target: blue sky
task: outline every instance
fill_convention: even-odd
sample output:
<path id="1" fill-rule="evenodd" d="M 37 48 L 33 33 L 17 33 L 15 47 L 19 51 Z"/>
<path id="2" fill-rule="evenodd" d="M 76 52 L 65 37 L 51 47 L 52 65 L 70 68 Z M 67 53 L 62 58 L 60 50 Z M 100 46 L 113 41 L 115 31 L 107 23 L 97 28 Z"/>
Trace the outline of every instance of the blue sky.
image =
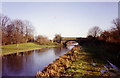
<path id="1" fill-rule="evenodd" d="M 2 12 L 5 16 L 6 15 L 12 19 L 16 19 L 29 20 L 33 25 L 36 31 L 35 30 L 35 34 L 39 34 L 44 35 L 50 38 L 50 39 L 54 37 L 55 34 L 60 34 L 65 37 L 83 37 L 87 36 L 88 31 L 91 27 L 95 26 L 99 26 L 102 30 L 109 29 L 112 25 L 112 20 L 118 17 L 118 3 L 116 2 L 3 2 L 2 5 Z"/>

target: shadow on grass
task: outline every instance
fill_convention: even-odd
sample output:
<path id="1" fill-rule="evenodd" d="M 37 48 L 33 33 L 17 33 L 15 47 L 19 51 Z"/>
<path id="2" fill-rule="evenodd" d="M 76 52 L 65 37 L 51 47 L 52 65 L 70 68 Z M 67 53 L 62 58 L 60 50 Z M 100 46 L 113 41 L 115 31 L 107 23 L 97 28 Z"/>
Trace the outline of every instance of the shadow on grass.
<path id="1" fill-rule="evenodd" d="M 119 46 L 111 45 L 82 45 L 83 49 L 83 51 L 88 52 L 86 53 L 90 53 L 93 58 L 94 59 L 99 63 L 103 63 L 103 64 L 107 63 L 107 59 L 108 60 L 114 64 L 118 67 L 120 68 L 120 59 L 119 55 L 120 57 L 119 53 L 120 49 Z"/>

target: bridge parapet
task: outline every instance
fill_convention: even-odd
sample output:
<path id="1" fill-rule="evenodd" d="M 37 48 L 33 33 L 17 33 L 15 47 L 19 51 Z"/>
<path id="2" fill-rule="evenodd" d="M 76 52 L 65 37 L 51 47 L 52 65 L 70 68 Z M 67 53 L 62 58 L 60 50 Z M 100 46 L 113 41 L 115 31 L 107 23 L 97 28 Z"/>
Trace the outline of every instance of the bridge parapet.
<path id="1" fill-rule="evenodd" d="M 81 43 L 85 42 L 87 39 L 88 38 L 76 37 L 62 37 L 61 45 L 62 44 L 65 46 L 67 46 L 67 42 L 72 41 L 74 41 L 80 44 Z"/>
<path id="2" fill-rule="evenodd" d="M 82 37 L 62 37 L 62 41 L 73 40 L 75 40 L 80 38 Z"/>

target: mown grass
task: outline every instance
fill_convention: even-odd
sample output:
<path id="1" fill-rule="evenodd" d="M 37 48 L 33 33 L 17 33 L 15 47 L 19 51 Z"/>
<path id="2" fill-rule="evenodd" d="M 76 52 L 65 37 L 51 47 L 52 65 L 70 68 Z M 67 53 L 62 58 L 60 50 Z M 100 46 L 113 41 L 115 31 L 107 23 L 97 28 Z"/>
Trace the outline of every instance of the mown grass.
<path id="1" fill-rule="evenodd" d="M 29 42 L 31 43 L 24 43 L 18 44 L 18 48 L 16 44 L 7 45 L 3 46 L 1 46 L 2 51 L 2 55 L 4 55 L 18 52 L 29 51 L 30 50 L 43 48 L 48 47 L 55 47 L 57 45 L 39 45 L 35 43 Z"/>

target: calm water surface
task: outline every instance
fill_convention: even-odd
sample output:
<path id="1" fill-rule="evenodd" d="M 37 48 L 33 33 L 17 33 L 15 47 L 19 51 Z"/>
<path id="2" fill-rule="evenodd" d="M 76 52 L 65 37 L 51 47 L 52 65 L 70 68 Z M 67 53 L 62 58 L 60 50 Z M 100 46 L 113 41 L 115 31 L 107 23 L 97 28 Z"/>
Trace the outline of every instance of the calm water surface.
<path id="1" fill-rule="evenodd" d="M 69 46 L 66 48 L 60 47 L 50 48 L 46 48 L 38 50 L 34 50 L 30 51 L 17 54 L 15 54 L 4 56 L 2 58 L 2 75 L 5 76 L 35 76 L 36 72 L 38 71 L 42 71 L 44 68 L 46 66 L 52 62 L 60 56 L 64 55 L 64 54 L 70 50 L 73 46 Z"/>

